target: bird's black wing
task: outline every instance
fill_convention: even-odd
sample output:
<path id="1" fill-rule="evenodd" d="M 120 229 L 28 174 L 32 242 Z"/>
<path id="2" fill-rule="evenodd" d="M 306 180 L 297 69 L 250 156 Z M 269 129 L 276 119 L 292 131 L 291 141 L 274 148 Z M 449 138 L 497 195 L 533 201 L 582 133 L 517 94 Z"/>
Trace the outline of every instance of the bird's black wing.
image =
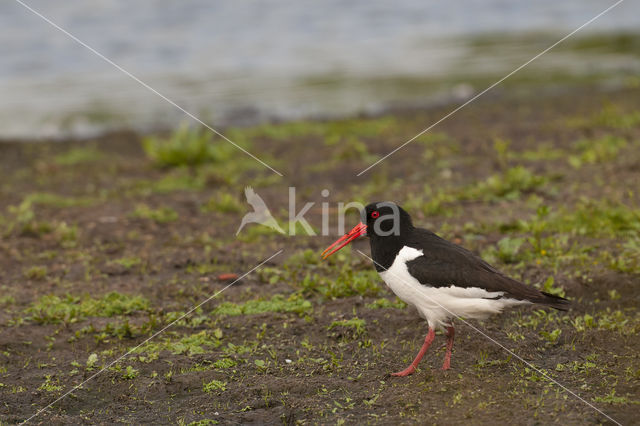
<path id="1" fill-rule="evenodd" d="M 466 288 L 474 287 L 484 289 L 491 292 L 505 292 L 504 296 L 521 300 L 526 300 L 536 303 L 548 304 L 555 307 L 566 304 L 564 299 L 549 295 L 506 276 L 476 255 L 460 246 L 449 242 L 426 230 L 416 229 L 415 238 L 408 242 L 410 246 L 423 251 L 423 255 L 407 262 L 407 267 L 410 274 L 418 280 L 421 284 L 434 287 L 445 287 L 454 286 Z"/>

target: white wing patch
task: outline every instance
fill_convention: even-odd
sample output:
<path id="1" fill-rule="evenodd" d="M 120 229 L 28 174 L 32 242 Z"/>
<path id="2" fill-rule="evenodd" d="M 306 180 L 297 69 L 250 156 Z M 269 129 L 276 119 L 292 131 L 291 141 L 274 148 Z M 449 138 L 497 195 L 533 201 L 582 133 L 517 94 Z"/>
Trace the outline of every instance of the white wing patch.
<path id="1" fill-rule="evenodd" d="M 450 324 L 451 319 L 458 316 L 465 318 L 485 319 L 492 314 L 500 313 L 505 307 L 530 303 L 530 302 L 507 298 L 494 299 L 504 294 L 504 292 L 491 292 L 478 287 L 472 287 L 466 288 L 454 286 L 437 288 L 423 285 L 409 273 L 406 263 L 423 255 L 423 251 L 405 245 L 400 251 L 389 269 L 380 273 L 381 277 L 389 287 L 400 299 L 416 308 L 421 316 L 427 320 L 430 327 L 444 327 Z"/>

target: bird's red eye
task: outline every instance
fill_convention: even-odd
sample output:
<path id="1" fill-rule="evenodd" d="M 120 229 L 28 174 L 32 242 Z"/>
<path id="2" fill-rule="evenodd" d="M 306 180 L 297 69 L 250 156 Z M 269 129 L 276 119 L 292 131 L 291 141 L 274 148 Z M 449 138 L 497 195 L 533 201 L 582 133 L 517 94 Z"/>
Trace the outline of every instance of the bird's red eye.
<path id="1" fill-rule="evenodd" d="M 378 211 L 374 211 L 371 213 L 371 217 L 375 219 L 379 217 L 379 213 Z"/>

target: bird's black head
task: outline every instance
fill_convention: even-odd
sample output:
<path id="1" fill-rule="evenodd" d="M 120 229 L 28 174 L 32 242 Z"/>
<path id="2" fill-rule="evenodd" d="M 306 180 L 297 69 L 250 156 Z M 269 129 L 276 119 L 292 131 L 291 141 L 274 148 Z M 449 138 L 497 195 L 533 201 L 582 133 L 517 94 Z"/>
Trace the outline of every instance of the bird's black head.
<path id="1" fill-rule="evenodd" d="M 367 236 L 372 238 L 399 237 L 406 234 L 413 227 L 410 215 L 403 209 L 395 203 L 388 201 L 371 203 L 367 205 L 362 213 L 362 221 L 366 226 Z"/>
<path id="2" fill-rule="evenodd" d="M 361 222 L 350 231 L 332 244 L 322 253 L 324 259 L 328 257 L 359 237 L 365 235 L 370 237 L 372 247 L 382 240 L 390 247 L 396 247 L 401 245 L 405 237 L 410 234 L 413 227 L 409 214 L 396 204 L 392 202 L 376 202 L 367 205 L 361 213 Z"/>

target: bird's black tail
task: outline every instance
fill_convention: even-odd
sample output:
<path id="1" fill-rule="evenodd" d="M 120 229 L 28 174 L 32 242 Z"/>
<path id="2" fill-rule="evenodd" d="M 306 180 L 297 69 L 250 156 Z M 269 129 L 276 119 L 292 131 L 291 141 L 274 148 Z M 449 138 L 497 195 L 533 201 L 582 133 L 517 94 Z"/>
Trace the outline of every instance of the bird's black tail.
<path id="1" fill-rule="evenodd" d="M 571 302 L 565 298 L 558 296 L 545 292 L 539 292 L 546 297 L 540 301 L 535 302 L 546 305 L 559 310 L 565 311 L 569 309 Z"/>

